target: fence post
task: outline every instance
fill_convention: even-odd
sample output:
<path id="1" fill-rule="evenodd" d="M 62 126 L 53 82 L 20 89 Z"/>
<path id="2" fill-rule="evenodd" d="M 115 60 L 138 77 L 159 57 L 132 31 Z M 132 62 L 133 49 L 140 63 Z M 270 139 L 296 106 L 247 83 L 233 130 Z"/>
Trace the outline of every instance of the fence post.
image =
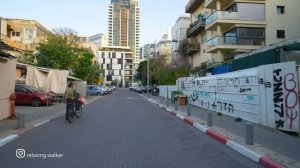
<path id="1" fill-rule="evenodd" d="M 175 105 L 175 111 L 178 111 L 178 102 L 176 100 Z"/>

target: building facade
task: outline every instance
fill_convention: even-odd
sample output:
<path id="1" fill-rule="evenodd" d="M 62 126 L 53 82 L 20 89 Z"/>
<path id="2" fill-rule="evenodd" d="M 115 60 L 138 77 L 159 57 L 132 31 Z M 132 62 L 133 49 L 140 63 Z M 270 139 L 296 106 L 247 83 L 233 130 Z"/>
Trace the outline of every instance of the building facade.
<path id="1" fill-rule="evenodd" d="M 108 35 L 108 45 L 111 46 L 115 46 L 130 47 L 133 52 L 134 60 L 133 60 L 136 65 L 140 62 L 139 48 L 140 50 L 140 10 L 138 0 L 112 0 L 110 5 L 109 8 L 109 15 L 108 20 L 109 18 Z"/>
<path id="2" fill-rule="evenodd" d="M 172 44 L 171 42 L 172 49 L 171 58 L 172 62 L 177 62 L 178 60 L 178 50 L 177 52 L 179 45 L 180 41 L 186 39 L 186 33 L 188 28 L 189 28 L 191 21 L 190 15 L 184 14 L 186 15 L 181 15 L 177 20 L 175 24 L 172 28 L 171 31 L 171 36 Z"/>
<path id="3" fill-rule="evenodd" d="M 34 20 L 15 19 L 3 18 L 0 17 L 0 40 L 13 47 L 19 49 L 23 51 L 35 51 L 36 46 L 50 34 L 52 34 L 51 32 L 38 22 Z"/>
<path id="4" fill-rule="evenodd" d="M 164 56 L 166 57 L 166 61 L 169 65 L 171 62 L 172 45 L 171 34 L 171 30 L 168 30 L 167 33 L 164 34 L 161 39 L 157 44 L 156 49 L 156 56 Z"/>
<path id="5" fill-rule="evenodd" d="M 235 55 L 249 52 L 267 45 L 275 43 L 292 37 L 299 36 L 300 32 L 296 29 L 300 27 L 300 22 L 296 21 L 297 11 L 296 6 L 300 6 L 300 1 L 296 0 L 278 0 L 274 1 L 270 0 L 231 0 L 227 1 L 215 0 L 190 0 L 186 6 L 186 12 L 191 14 L 192 23 L 190 29 L 187 34 L 187 37 L 192 41 L 199 42 L 194 48 L 192 56 L 193 66 L 198 65 L 205 64 L 207 68 L 226 62 L 231 62 L 234 56 Z"/>
<path id="6" fill-rule="evenodd" d="M 156 44 L 152 43 L 148 43 L 150 44 L 145 44 L 144 46 L 140 48 L 140 52 L 141 58 L 140 56 L 141 61 L 144 61 L 148 59 L 148 57 L 151 58 L 155 56 L 156 46 Z"/>
<path id="7" fill-rule="evenodd" d="M 130 47 L 113 46 L 109 46 L 107 47 L 103 47 L 101 48 L 99 53 L 98 62 L 100 63 L 100 67 L 103 71 L 104 75 L 104 83 L 109 84 L 114 80 L 118 81 L 119 85 L 123 87 L 127 87 L 131 86 L 133 78 L 133 68 L 134 64 L 133 60 L 134 60 L 133 54 L 131 51 Z"/>

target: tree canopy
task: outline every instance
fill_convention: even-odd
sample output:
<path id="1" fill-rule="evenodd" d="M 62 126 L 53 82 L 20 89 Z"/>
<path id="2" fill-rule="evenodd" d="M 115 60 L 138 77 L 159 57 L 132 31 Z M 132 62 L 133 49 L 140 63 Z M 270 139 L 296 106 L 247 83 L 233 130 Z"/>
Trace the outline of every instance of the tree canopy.
<path id="1" fill-rule="evenodd" d="M 78 43 L 78 38 L 77 33 L 73 29 L 67 28 L 59 28 L 53 30 L 54 34 L 49 35 L 44 42 L 40 43 L 37 49 L 37 55 L 36 57 L 38 62 L 37 65 L 44 67 L 71 71 L 77 77 L 83 80 L 92 79 L 96 75 L 94 74 L 97 70 L 93 64 L 92 60 L 94 56 L 90 50 L 80 47 Z"/>

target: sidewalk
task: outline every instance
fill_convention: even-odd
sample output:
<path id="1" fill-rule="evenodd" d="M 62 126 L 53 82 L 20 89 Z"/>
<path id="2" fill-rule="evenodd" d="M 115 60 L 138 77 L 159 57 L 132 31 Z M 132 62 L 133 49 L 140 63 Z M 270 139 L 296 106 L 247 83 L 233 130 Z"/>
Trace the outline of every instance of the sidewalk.
<path id="1" fill-rule="evenodd" d="M 20 112 L 25 114 L 25 128 L 23 128 L 23 130 L 27 128 L 33 127 L 39 124 L 50 120 L 58 117 L 64 115 L 66 105 L 63 103 L 56 103 L 47 107 L 48 106 L 33 107 L 29 105 L 21 106 L 16 106 L 16 110 L 17 116 Z M 17 128 L 18 124 L 18 120 L 17 119 L 13 120 L 6 119 L 0 121 L 0 139 L 7 136 L 11 134 L 13 134 L 19 131 Z M 101 97 L 97 96 L 88 96 L 90 97 L 86 97 L 87 103 L 87 104 L 92 102 Z"/>
<path id="2" fill-rule="evenodd" d="M 225 136 L 229 139 L 256 152 L 264 155 L 288 167 L 300 167 L 300 137 L 293 136 L 277 130 L 259 125 L 254 123 L 254 145 L 245 145 L 245 121 L 239 122 L 235 122 L 235 118 L 226 115 L 218 116 L 217 113 L 213 113 L 213 127 L 208 127 L 206 123 L 208 114 L 207 110 L 195 106 L 191 106 L 191 118 L 196 122 L 220 134 Z M 177 113 L 187 118 L 187 110 L 186 106 L 178 106 L 178 110 Z M 154 100 L 155 102 L 160 103 L 162 99 L 158 96 L 148 95 L 150 99 Z M 169 109 L 175 112 L 175 105 L 171 103 L 171 100 L 167 100 L 169 101 Z M 166 105 L 166 99 L 164 99 L 164 105 Z"/>

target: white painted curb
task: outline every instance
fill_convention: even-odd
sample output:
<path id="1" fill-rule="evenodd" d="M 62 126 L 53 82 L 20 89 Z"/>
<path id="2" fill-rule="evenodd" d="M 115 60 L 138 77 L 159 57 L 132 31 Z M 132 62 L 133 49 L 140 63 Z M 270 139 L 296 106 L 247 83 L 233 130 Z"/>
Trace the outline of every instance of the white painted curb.
<path id="1" fill-rule="evenodd" d="M 227 140 L 227 141 L 226 145 L 233 149 L 234 150 L 247 157 L 251 159 L 256 162 L 260 162 L 259 161 L 262 156 L 262 155 L 247 148 L 231 140 Z"/>
<path id="2" fill-rule="evenodd" d="M 176 114 L 176 118 L 177 117 L 182 120 L 184 120 L 185 117 L 179 114 Z"/>
<path id="3" fill-rule="evenodd" d="M 206 133 L 207 130 L 209 130 L 205 127 L 195 122 L 193 125 L 193 126 L 201 131 L 201 132 Z"/>
<path id="4" fill-rule="evenodd" d="M 37 127 L 42 125 L 50 121 L 51 120 L 46 120 L 40 123 L 35 124 L 34 127 Z"/>
<path id="5" fill-rule="evenodd" d="M 17 136 L 19 135 L 13 134 L 11 135 L 10 135 L 2 139 L 0 139 L 0 147 L 2 147 L 3 146 L 11 141 L 12 141 L 20 136 Z"/>

